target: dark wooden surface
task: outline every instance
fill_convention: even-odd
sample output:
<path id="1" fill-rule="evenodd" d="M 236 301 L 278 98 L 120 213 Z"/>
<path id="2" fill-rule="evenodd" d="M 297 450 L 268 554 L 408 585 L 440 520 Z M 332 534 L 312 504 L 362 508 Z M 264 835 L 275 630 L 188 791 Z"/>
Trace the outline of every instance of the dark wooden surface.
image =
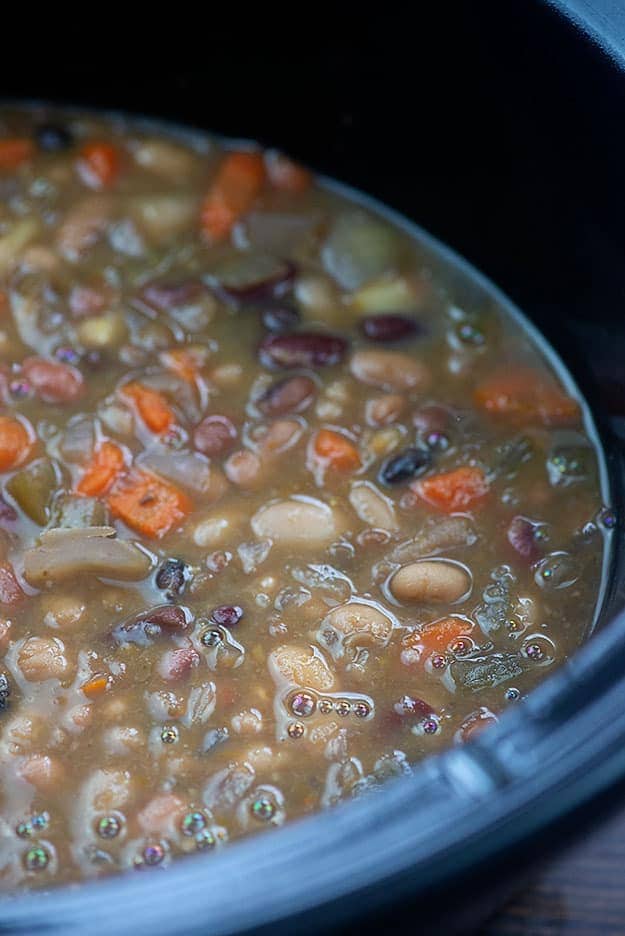
<path id="1" fill-rule="evenodd" d="M 533 884 L 510 903 L 480 931 L 479 936 L 587 936 L 625 936 L 625 808 L 606 824 L 562 856 L 539 871 Z"/>

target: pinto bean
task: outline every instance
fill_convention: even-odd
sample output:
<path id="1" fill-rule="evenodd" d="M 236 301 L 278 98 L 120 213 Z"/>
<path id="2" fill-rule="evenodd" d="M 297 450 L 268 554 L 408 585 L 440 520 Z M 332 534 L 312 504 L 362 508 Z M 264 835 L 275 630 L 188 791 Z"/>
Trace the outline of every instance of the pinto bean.
<path id="1" fill-rule="evenodd" d="M 85 604 L 77 597 L 69 595 L 52 595 L 44 596 L 41 603 L 44 625 L 57 629 L 70 631 L 79 627 L 84 620 L 86 608 Z"/>
<path id="2" fill-rule="evenodd" d="M 204 418 L 194 430 L 193 439 L 196 449 L 210 457 L 218 457 L 230 451 L 233 446 L 237 436 L 237 430 L 233 423 L 226 416 L 215 414 Z"/>
<path id="3" fill-rule="evenodd" d="M 225 474 L 231 482 L 244 489 L 252 489 L 258 487 L 262 480 L 262 466 L 260 458 L 254 453 L 246 449 L 242 449 L 233 453 L 227 460 L 224 465 Z"/>
<path id="4" fill-rule="evenodd" d="M 344 643 L 352 642 L 358 645 L 370 645 L 384 647 L 388 645 L 393 629 L 393 620 L 378 607 L 357 601 L 353 601 L 334 608 L 326 615 L 319 628 L 320 639 L 325 643 L 335 658 L 342 655 Z"/>
<path id="5" fill-rule="evenodd" d="M 43 402 L 52 403 L 66 403 L 73 402 L 81 397 L 84 392 L 84 379 L 80 371 L 68 364 L 52 361 L 39 357 L 30 357 L 25 359 L 22 365 L 22 373 L 32 386 L 35 393 Z"/>
<path id="6" fill-rule="evenodd" d="M 350 366 L 351 372 L 356 379 L 363 383 L 387 390 L 400 391 L 425 389 L 430 381 L 430 372 L 425 364 L 411 356 L 400 352 L 380 350 L 359 350 L 352 355 Z"/>
<path id="7" fill-rule="evenodd" d="M 390 582 L 390 592 L 399 601 L 409 603 L 454 603 L 469 593 L 471 586 L 471 579 L 465 568 L 458 563 L 448 560 L 424 560 L 410 563 L 404 566 L 395 573 Z"/>
<path id="8" fill-rule="evenodd" d="M 266 433 L 262 438 L 259 444 L 259 453 L 264 460 L 272 459 L 296 445 L 301 438 L 303 433 L 303 428 L 301 424 L 295 420 L 280 419 L 274 422 L 269 426 Z"/>
<path id="9" fill-rule="evenodd" d="M 312 402 L 316 393 L 316 385 L 312 379 L 304 376 L 296 376 L 279 381 L 271 386 L 267 390 L 256 403 L 259 410 L 268 416 L 277 416 L 304 411 Z"/>
<path id="10" fill-rule="evenodd" d="M 405 407 L 406 402 L 404 397 L 398 394 L 386 394 L 381 396 L 373 398 L 367 401 L 365 409 L 365 414 L 368 425 L 376 428 L 394 423 L 398 419 Z"/>

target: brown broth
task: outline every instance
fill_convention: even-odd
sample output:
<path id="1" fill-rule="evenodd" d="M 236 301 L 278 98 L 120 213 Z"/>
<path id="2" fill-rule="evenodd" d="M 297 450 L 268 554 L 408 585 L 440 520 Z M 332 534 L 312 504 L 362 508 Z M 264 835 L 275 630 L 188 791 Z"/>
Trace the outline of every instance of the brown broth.
<path id="1" fill-rule="evenodd" d="M 5 890 L 48 885 L 167 863 L 178 854 L 208 849 L 376 788 L 438 750 L 467 741 L 566 659 L 591 629 L 599 598 L 604 547 L 601 457 L 584 404 L 532 330 L 489 285 L 403 222 L 267 153 L 232 161 L 233 147 L 131 120 L 34 110 L 0 113 L 0 470 L 0 600 L 0 884 Z M 235 181 L 222 178 L 229 152 Z"/>

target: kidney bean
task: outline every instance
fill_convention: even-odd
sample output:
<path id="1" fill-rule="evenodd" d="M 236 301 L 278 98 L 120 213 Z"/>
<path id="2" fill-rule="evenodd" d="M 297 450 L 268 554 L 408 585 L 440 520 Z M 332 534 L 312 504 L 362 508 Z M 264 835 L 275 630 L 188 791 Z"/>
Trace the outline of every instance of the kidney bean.
<path id="1" fill-rule="evenodd" d="M 312 379 L 304 376 L 296 376 L 279 381 L 272 385 L 256 402 L 257 407 L 264 413 L 271 416 L 277 416 L 295 412 L 300 412 L 310 405 L 316 394 L 316 385 Z"/>
<path id="2" fill-rule="evenodd" d="M 231 627 L 239 623 L 243 616 L 244 612 L 240 606 L 234 606 L 222 605 L 213 609 L 211 613 L 211 617 L 217 624 L 228 627 Z"/>
<path id="3" fill-rule="evenodd" d="M 260 343 L 259 352 L 261 363 L 268 368 L 316 367 L 336 365 L 342 361 L 347 350 L 347 341 L 339 336 L 320 333 L 306 333 L 302 332 L 279 335 L 269 335 Z"/>
<path id="4" fill-rule="evenodd" d="M 535 562 L 544 554 L 539 541 L 539 535 L 542 525 L 523 516 L 515 516 L 511 521 L 507 530 L 507 537 L 508 541 L 515 551 L 524 559 L 531 563 Z"/>
<path id="5" fill-rule="evenodd" d="M 430 451 L 423 448 L 411 447 L 386 460 L 379 473 L 380 480 L 387 485 L 393 485 L 420 476 L 431 466 L 432 458 Z"/>
<path id="6" fill-rule="evenodd" d="M 81 397 L 85 389 L 83 376 L 79 370 L 72 366 L 64 363 L 47 360 L 39 357 L 29 357 L 22 363 L 22 373 L 29 382 L 37 396 L 43 401 L 49 403 L 67 403 L 75 401 Z"/>
<path id="7" fill-rule="evenodd" d="M 389 343 L 408 338 L 422 331 L 422 327 L 415 320 L 403 315 L 390 313 L 365 316 L 360 323 L 360 329 L 364 337 L 374 342 Z"/>
<path id="8" fill-rule="evenodd" d="M 393 704 L 393 709 L 396 714 L 402 717 L 407 716 L 427 717 L 435 712 L 434 708 L 423 699 L 409 695 L 405 695 Z"/>
<path id="9" fill-rule="evenodd" d="M 206 289 L 200 280 L 191 279 L 177 283 L 155 282 L 146 284 L 141 291 L 140 298 L 149 305 L 161 311 L 165 311 L 192 303 Z"/>
<path id="10" fill-rule="evenodd" d="M 433 404 L 419 408 L 413 415 L 413 424 L 421 435 L 426 436 L 434 432 L 444 432 L 448 427 L 451 421 L 451 413 L 445 407 Z"/>
<path id="11" fill-rule="evenodd" d="M 195 447 L 201 452 L 210 457 L 216 457 L 224 454 L 232 448 L 237 436 L 237 431 L 233 423 L 226 416 L 218 415 L 210 415 L 203 419 L 194 430 L 193 439 Z"/>
<path id="12" fill-rule="evenodd" d="M 165 652 L 158 663 L 158 673 L 165 681 L 172 682 L 177 682 L 189 676 L 193 668 L 199 664 L 200 660 L 200 656 L 198 652 L 192 648 L 177 648 Z"/>
<path id="13" fill-rule="evenodd" d="M 189 625 L 185 613 L 181 607 L 169 605 L 159 605 L 147 611 L 136 614 L 130 618 L 114 626 L 111 633 L 114 640 L 119 644 L 136 644 L 142 646 L 148 646 L 153 643 L 155 639 L 161 636 L 163 632 L 171 634 L 181 633 L 187 630 Z"/>
<path id="14" fill-rule="evenodd" d="M 289 290 L 296 273 L 296 268 L 293 263 L 262 255 L 246 255 L 240 254 L 216 273 L 212 287 L 218 298 L 237 303 L 249 303 L 280 298 Z"/>
<path id="15" fill-rule="evenodd" d="M 269 305 L 261 310 L 261 322 L 264 328 L 271 332 L 280 333 L 289 331 L 295 328 L 299 323 L 300 317 L 298 311 L 293 307 L 285 305 Z"/>

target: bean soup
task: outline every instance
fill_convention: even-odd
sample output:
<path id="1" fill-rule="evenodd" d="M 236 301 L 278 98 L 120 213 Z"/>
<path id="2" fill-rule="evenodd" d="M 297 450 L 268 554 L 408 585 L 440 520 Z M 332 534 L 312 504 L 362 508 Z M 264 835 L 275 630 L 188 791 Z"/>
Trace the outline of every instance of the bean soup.
<path id="1" fill-rule="evenodd" d="M 600 456 L 584 406 L 527 324 L 491 288 L 408 225 L 321 179 L 279 153 L 177 132 L 133 120 L 33 109 L 0 113 L 0 884 L 5 890 L 75 881 L 129 869 L 163 868 L 180 854 L 218 849 L 226 842 L 377 789 L 386 779 L 409 773 L 422 757 L 475 736 L 572 653 L 589 631 L 597 608 L 610 512 L 602 504 Z"/>

